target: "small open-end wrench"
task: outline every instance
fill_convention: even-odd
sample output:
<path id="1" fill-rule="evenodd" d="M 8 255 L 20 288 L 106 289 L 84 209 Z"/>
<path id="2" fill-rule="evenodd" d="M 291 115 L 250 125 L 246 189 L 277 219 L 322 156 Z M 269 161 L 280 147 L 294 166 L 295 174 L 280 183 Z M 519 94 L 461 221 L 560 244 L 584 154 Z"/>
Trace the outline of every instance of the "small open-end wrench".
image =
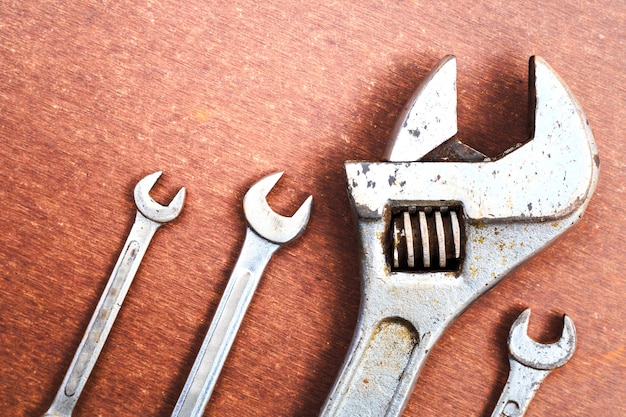
<path id="1" fill-rule="evenodd" d="M 292 217 L 285 217 L 277 214 L 267 205 L 266 196 L 284 173 L 279 172 L 262 179 L 252 186 L 246 194 L 243 201 L 243 208 L 248 224 L 243 247 L 191 371 L 173 412 L 172 417 L 198 417 L 202 416 L 247 309 L 265 268 L 273 253 L 283 244 L 295 239 L 302 234 L 309 220 L 313 196 L 309 196 Z"/>
<path id="2" fill-rule="evenodd" d="M 527 333 L 530 314 L 530 308 L 521 313 L 511 328 L 508 340 L 510 371 L 507 382 L 491 417 L 522 417 L 525 413 L 530 402 L 535 395 L 544 379 L 555 369 L 564 365 L 573 356 L 576 345 L 576 331 L 572 320 L 565 314 L 564 319 L 564 324 L 561 337 L 557 342 L 550 344 L 541 344 L 531 339 Z"/>
<path id="3" fill-rule="evenodd" d="M 597 185 L 599 161 L 593 135 L 582 109 L 567 86 L 548 64 L 539 57 L 531 57 L 529 91 L 530 139 L 490 159 L 457 139 L 456 58 L 449 56 L 442 60 L 408 102 L 393 131 L 382 162 L 350 161 L 345 164 L 348 193 L 357 218 L 361 247 L 362 287 L 360 313 L 350 350 L 321 412 L 323 417 L 399 416 L 404 410 L 422 367 L 433 346 L 453 320 L 475 300 L 491 288 L 513 269 L 542 249 L 579 221 Z"/>
<path id="4" fill-rule="evenodd" d="M 141 179 L 134 189 L 134 196 L 137 212 L 134 223 L 120 255 L 89 324 L 71 364 L 51 406 L 43 417 L 71 417 L 74 408 L 103 347 L 142 259 L 154 234 L 159 227 L 177 217 L 182 209 L 185 197 L 185 187 L 181 188 L 168 206 L 162 206 L 150 197 L 149 192 L 161 175 L 161 172 L 156 172 Z"/>

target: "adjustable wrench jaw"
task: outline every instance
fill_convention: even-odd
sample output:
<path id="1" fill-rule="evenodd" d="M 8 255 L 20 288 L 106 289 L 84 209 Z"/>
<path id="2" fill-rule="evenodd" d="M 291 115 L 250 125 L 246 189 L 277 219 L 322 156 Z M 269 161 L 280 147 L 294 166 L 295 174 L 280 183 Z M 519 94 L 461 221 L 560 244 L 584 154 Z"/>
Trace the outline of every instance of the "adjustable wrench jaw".
<path id="1" fill-rule="evenodd" d="M 479 158 L 478 162 L 403 161 L 403 147 L 409 146 L 421 148 L 413 156 L 423 157 L 431 150 L 414 140 L 417 135 L 398 135 L 397 128 L 385 155 L 389 162 L 346 162 L 345 167 L 348 191 L 357 218 L 362 254 L 362 295 L 359 319 L 348 357 L 322 411 L 323 416 L 373 415 L 398 416 L 402 413 L 428 353 L 449 324 L 475 300 L 508 273 L 558 237 L 580 219 L 596 186 L 598 174 L 598 159 L 594 139 L 583 112 L 570 91 L 549 66 L 539 58 L 530 58 L 531 140 L 493 159 Z M 426 96 L 432 103 L 428 106 L 411 103 L 398 123 L 406 128 L 428 130 L 427 121 L 433 117 L 411 114 L 412 110 L 433 108 L 435 112 L 456 116 L 456 107 L 450 108 L 450 93 L 456 103 L 456 89 L 444 86 L 454 82 L 455 72 L 448 68 L 455 62 L 453 57 L 446 57 L 413 98 L 417 101 Z M 450 138 L 441 136 L 429 139 L 436 146 Z M 447 125 L 446 135 L 457 129 L 455 123 Z M 448 104 L 438 105 L 432 98 L 439 97 Z"/>

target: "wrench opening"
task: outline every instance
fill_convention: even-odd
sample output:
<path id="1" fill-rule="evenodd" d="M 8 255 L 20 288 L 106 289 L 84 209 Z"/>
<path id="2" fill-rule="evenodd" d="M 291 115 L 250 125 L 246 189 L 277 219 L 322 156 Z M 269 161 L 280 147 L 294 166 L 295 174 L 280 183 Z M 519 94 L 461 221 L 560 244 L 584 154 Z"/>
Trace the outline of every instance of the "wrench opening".
<path id="1" fill-rule="evenodd" d="M 162 171 L 158 171 L 145 177 L 139 181 L 134 190 L 134 197 L 137 208 L 146 218 L 159 223 L 165 223 L 174 219 L 180 214 L 186 195 L 186 190 L 183 186 L 168 205 L 164 206 L 158 203 L 148 194 L 162 174 Z"/>
<path id="2" fill-rule="evenodd" d="M 521 313 L 512 326 L 510 331 L 508 343 L 511 356 L 524 365 L 537 369 L 545 370 L 554 369 L 563 365 L 573 356 L 576 345 L 576 330 L 573 322 L 569 316 L 564 315 L 563 320 L 563 328 L 561 336 L 558 340 L 553 343 L 546 344 L 537 342 L 528 336 L 528 328 L 531 312 L 529 308 Z"/>
<path id="3" fill-rule="evenodd" d="M 262 237 L 276 243 L 283 244 L 295 239 L 303 233 L 310 218 L 312 203 L 312 196 L 309 196 L 291 217 L 282 216 L 277 213 L 271 208 L 267 202 L 266 197 L 282 176 L 284 172 L 277 172 L 260 180 L 251 187 L 244 197 L 243 206 L 246 219 L 254 231 Z"/>

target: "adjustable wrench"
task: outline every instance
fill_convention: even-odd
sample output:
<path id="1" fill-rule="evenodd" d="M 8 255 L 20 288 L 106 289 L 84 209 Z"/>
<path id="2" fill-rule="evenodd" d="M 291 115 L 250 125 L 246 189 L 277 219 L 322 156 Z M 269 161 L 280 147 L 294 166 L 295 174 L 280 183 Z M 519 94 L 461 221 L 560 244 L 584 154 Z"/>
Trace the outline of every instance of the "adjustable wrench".
<path id="1" fill-rule="evenodd" d="M 292 217 L 285 217 L 277 214 L 269 206 L 265 198 L 283 174 L 279 172 L 262 179 L 252 186 L 244 197 L 243 206 L 248 225 L 242 250 L 191 371 L 171 417 L 201 417 L 209 400 L 227 356 L 264 270 L 273 253 L 283 244 L 295 239 L 302 234 L 308 222 L 311 210 L 312 196 L 308 197 Z"/>
<path id="2" fill-rule="evenodd" d="M 556 342 L 551 344 L 544 344 L 538 343 L 531 339 L 527 333 L 530 314 L 530 308 L 521 313 L 512 326 L 510 332 L 508 340 L 510 370 L 509 377 L 494 411 L 491 417 L 523 417 L 530 402 L 535 395 L 544 379 L 555 369 L 565 364 L 573 355 L 576 344 L 576 334 L 575 327 L 571 319 L 565 314 L 564 319 L 564 325 L 560 339 Z"/>
<path id="3" fill-rule="evenodd" d="M 457 140 L 456 97 L 456 58 L 449 55 L 443 59 L 414 94 L 399 117 L 384 155 L 385 162 L 346 162 L 345 167 L 348 193 L 357 218 L 361 245 L 362 287 L 360 313 L 352 344 L 338 377 L 321 411 L 321 416 L 399 416 L 405 407 L 428 353 L 450 323 L 481 295 L 491 288 L 509 272 L 557 238 L 580 219 L 597 184 L 599 161 L 593 135 L 582 109 L 566 85 L 545 61 L 538 57 L 530 58 L 529 106 L 531 138 L 494 158 L 489 158 Z"/>
<path id="4" fill-rule="evenodd" d="M 181 188 L 168 206 L 162 206 L 150 197 L 149 192 L 162 173 L 156 172 L 141 179 L 134 189 L 134 197 L 137 208 L 136 218 L 129 235 L 76 353 L 52 405 L 43 417 L 70 417 L 73 410 L 102 349 L 143 257 L 154 234 L 159 227 L 177 217 L 182 209 L 186 193 L 185 188 Z"/>

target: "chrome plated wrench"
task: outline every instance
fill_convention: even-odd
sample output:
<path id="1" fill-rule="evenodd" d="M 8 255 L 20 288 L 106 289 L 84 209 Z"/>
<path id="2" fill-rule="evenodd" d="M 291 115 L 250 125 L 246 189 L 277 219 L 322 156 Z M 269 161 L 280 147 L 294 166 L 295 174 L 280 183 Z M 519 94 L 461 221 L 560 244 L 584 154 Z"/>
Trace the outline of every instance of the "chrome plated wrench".
<path id="1" fill-rule="evenodd" d="M 283 174 L 279 172 L 262 179 L 252 186 L 244 197 L 243 206 L 248 225 L 242 250 L 235 266 L 204 341 L 171 417 L 201 417 L 212 393 L 220 373 L 265 267 L 273 254 L 283 244 L 295 239 L 303 233 L 310 216 L 312 199 L 310 195 L 292 217 L 285 217 L 277 214 L 269 206 L 265 198 Z"/>
<path id="2" fill-rule="evenodd" d="M 161 175 L 161 172 L 156 172 L 141 179 L 134 189 L 134 197 L 137 208 L 136 218 L 122 251 L 71 364 L 50 408 L 43 417 L 71 417 L 74 408 L 103 347 L 142 259 L 154 234 L 159 227 L 177 217 L 182 209 L 185 197 L 185 187 L 181 188 L 168 206 L 162 206 L 150 197 L 149 192 Z"/>
<path id="3" fill-rule="evenodd" d="M 531 257 L 577 223 L 587 206 L 597 184 L 599 163 L 595 141 L 584 112 L 567 86 L 548 64 L 539 57 L 532 57 L 529 64 L 529 90 L 530 138 L 496 157 L 489 158 L 457 140 L 456 59 L 450 55 L 441 61 L 408 102 L 397 121 L 382 162 L 350 161 L 345 164 L 348 193 L 357 218 L 361 246 L 362 288 L 360 314 L 351 346 L 339 375 L 322 409 L 321 417 L 401 416 L 429 352 L 451 322 L 475 300 L 491 288 L 513 269 Z"/>
<path id="4" fill-rule="evenodd" d="M 522 417 L 525 413 L 530 402 L 534 397 L 544 379 L 555 369 L 562 366 L 573 356 L 576 345 L 576 331 L 572 320 L 565 314 L 564 319 L 564 325 L 560 339 L 556 343 L 546 344 L 538 343 L 530 338 L 527 333 L 530 314 L 530 308 L 521 313 L 512 326 L 510 332 L 508 340 L 510 370 L 509 377 L 494 411 L 491 417 Z"/>

